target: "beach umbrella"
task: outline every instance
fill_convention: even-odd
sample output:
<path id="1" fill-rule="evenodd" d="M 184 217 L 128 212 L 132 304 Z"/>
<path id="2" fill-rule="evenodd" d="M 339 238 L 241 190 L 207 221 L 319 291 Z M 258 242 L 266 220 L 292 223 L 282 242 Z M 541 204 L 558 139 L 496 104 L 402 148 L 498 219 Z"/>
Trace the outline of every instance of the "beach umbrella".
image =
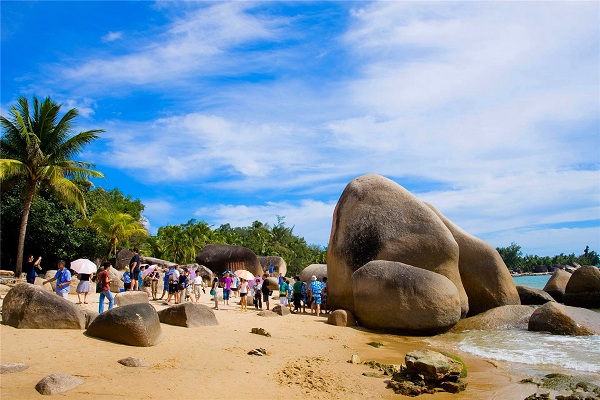
<path id="1" fill-rule="evenodd" d="M 143 271 L 142 278 L 144 278 L 155 270 L 158 266 L 156 265 L 150 265 L 152 266 L 147 266 L 145 270 Z"/>
<path id="2" fill-rule="evenodd" d="M 96 264 L 91 261 L 87 259 L 78 259 L 71 262 L 70 268 L 79 274 L 92 274 L 96 272 L 98 268 Z"/>
<path id="3" fill-rule="evenodd" d="M 255 279 L 254 275 L 250 272 L 246 270 L 240 269 L 242 270 L 236 270 L 235 273 L 236 276 L 241 279 L 245 279 L 246 281 L 250 281 Z"/>
<path id="4" fill-rule="evenodd" d="M 260 284 L 262 285 L 263 281 L 263 279 L 259 277 L 255 277 L 254 279 L 248 281 L 248 286 L 250 289 L 256 285 L 256 281 L 258 278 Z"/>

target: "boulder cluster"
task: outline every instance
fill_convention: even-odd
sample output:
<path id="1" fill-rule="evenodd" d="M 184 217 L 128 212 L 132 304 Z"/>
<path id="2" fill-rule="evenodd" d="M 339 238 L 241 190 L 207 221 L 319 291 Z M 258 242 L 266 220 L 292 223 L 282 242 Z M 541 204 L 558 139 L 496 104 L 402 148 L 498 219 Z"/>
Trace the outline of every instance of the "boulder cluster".
<path id="1" fill-rule="evenodd" d="M 509 272 L 495 248 L 456 226 L 431 205 L 421 201 L 400 185 L 379 175 L 365 175 L 352 180 L 344 190 L 335 208 L 327 255 L 328 301 L 332 308 L 349 310 L 361 325 L 368 328 L 408 334 L 433 334 L 446 331 L 467 315 L 475 315 L 499 306 L 520 304 L 519 296 Z"/>

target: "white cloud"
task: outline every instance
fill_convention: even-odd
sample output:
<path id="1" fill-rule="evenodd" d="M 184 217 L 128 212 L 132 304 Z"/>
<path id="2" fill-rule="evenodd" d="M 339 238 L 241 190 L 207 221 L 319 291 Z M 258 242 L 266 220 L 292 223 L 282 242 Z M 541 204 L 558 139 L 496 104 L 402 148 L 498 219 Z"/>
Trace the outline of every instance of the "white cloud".
<path id="1" fill-rule="evenodd" d="M 251 3 L 239 2 L 214 3 L 186 13 L 184 17 L 175 20 L 158 35 L 153 35 L 146 39 L 140 39 L 131 42 L 132 51 L 128 54 L 112 57 L 105 55 L 91 56 L 89 60 L 71 67 L 58 67 L 58 74 L 69 82 L 83 83 L 87 90 L 98 90 L 105 91 L 115 86 L 129 85 L 168 84 L 173 86 L 186 85 L 192 77 L 222 73 L 227 70 L 237 73 L 246 66 L 255 64 L 251 53 L 235 56 L 235 47 L 251 41 L 272 38 L 278 34 L 282 21 L 276 18 L 268 19 L 253 16 L 245 11 L 250 7 Z M 115 39 L 120 33 L 105 36 Z"/>
<path id="2" fill-rule="evenodd" d="M 112 42 L 118 40 L 122 38 L 123 34 L 122 32 L 115 32 L 109 31 L 107 34 L 102 37 L 102 41 L 105 42 Z"/>

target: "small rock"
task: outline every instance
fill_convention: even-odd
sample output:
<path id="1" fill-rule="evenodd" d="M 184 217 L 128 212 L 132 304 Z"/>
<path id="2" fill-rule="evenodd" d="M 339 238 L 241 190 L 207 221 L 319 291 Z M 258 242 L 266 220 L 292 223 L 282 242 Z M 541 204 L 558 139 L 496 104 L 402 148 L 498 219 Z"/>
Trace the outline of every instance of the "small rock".
<path id="1" fill-rule="evenodd" d="M 149 363 L 140 359 L 131 357 L 128 357 L 117 361 L 121 364 L 128 367 L 149 367 L 150 365 Z"/>
<path id="2" fill-rule="evenodd" d="M 251 333 L 261 335 L 267 337 L 271 337 L 271 334 L 267 332 L 264 328 L 252 328 L 251 331 Z"/>
<path id="3" fill-rule="evenodd" d="M 361 362 L 361 358 L 357 355 L 352 355 L 350 360 L 347 362 L 354 364 L 360 364 Z"/>
<path id="4" fill-rule="evenodd" d="M 30 367 L 26 364 L 22 363 L 6 363 L 4 364 L 0 364 L 0 374 L 11 373 L 21 372 L 29 368 Z"/>
<path id="5" fill-rule="evenodd" d="M 248 352 L 248 355 L 254 355 L 261 356 L 268 355 L 268 353 L 265 349 L 261 348 L 257 348 L 257 349 L 252 350 Z"/>
<path id="6" fill-rule="evenodd" d="M 459 379 L 458 381 L 454 382 L 447 381 L 443 382 L 439 385 L 444 391 L 451 393 L 458 393 L 458 392 L 466 390 L 467 384 L 465 381 Z"/>
<path id="7" fill-rule="evenodd" d="M 285 316 L 291 314 L 291 312 L 288 307 L 283 306 L 279 305 L 277 305 L 273 307 L 272 311 L 277 314 L 281 316 Z"/>
<path id="8" fill-rule="evenodd" d="M 40 394 L 45 395 L 53 395 L 65 392 L 74 388 L 84 383 L 84 380 L 64 373 L 58 372 L 59 373 L 54 373 L 43 378 L 36 384 L 35 388 Z"/>
<path id="9" fill-rule="evenodd" d="M 274 312 L 269 310 L 264 310 L 266 311 L 261 311 L 257 313 L 258 316 L 265 317 L 276 317 L 279 315 L 275 313 Z"/>

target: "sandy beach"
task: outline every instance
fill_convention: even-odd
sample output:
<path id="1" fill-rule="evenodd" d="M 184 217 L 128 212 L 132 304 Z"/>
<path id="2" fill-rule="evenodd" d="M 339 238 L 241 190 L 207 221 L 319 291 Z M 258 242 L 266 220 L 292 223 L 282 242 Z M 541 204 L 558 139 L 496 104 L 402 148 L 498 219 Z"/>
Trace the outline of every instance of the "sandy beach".
<path id="1" fill-rule="evenodd" d="M 407 352 L 421 348 L 431 348 L 424 338 L 406 337 L 375 333 L 357 328 L 336 327 L 326 323 L 327 318 L 301 314 L 267 318 L 259 316 L 253 308 L 242 313 L 235 299 L 215 313 L 220 325 L 200 328 L 185 328 L 162 324 L 165 339 L 154 347 L 133 347 L 87 337 L 80 330 L 27 330 L 1 325 L 1 363 L 26 363 L 31 367 L 24 372 L 1 375 L 0 396 L 7 399 L 28 399 L 40 396 L 34 387 L 41 378 L 57 371 L 84 378 L 85 384 L 58 396 L 69 399 L 103 399 L 107 398 L 154 399 L 190 398 L 209 399 L 298 399 L 303 398 L 322 399 L 405 398 L 386 388 L 386 378 L 367 377 L 362 374 L 376 371 L 364 365 L 347 363 L 353 354 L 359 355 L 363 361 L 373 360 L 386 363 L 402 364 Z M 456 352 L 466 363 L 469 370 L 467 391 L 457 394 L 442 393 L 420 396 L 424 399 L 523 399 L 536 391 L 535 386 L 517 383 L 522 377 L 510 373 L 505 364 L 481 359 L 465 353 Z M 140 368 L 125 367 L 116 361 L 126 357 L 135 357 L 147 361 L 152 366 Z M 91 304 L 81 306 L 97 311 L 98 294 L 91 294 Z M 251 349 L 264 348 L 269 354 L 261 357 L 247 354 Z M 250 333 L 252 328 L 263 328 L 273 336 L 266 337 Z M 376 348 L 366 344 L 373 341 L 384 343 L 384 347 Z M 211 307 L 210 297 L 207 293 L 200 301 Z M 161 302 L 150 301 L 159 310 L 167 307 Z M 77 302 L 76 296 L 70 294 L 70 301 Z"/>

